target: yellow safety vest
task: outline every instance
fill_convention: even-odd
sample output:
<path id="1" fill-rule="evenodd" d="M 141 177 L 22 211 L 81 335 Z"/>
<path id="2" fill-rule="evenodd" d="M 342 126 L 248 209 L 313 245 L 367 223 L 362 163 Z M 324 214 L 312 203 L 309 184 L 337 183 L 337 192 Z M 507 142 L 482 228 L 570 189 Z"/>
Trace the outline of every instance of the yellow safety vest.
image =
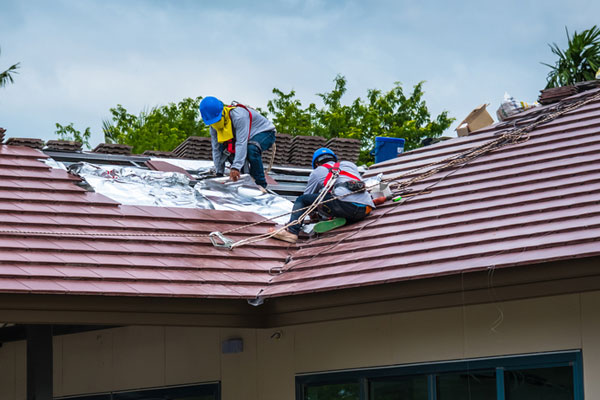
<path id="1" fill-rule="evenodd" d="M 220 121 L 210 126 L 215 129 L 217 133 L 217 139 L 219 143 L 223 143 L 233 139 L 233 129 L 231 119 L 229 114 L 231 110 L 235 108 L 235 106 L 224 106 L 223 116 Z"/>

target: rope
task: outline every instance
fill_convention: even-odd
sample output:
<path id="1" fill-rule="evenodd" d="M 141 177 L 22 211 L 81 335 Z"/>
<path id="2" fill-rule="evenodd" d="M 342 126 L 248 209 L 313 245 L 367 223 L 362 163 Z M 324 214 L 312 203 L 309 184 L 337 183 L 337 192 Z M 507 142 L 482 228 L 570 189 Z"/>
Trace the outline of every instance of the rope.
<path id="1" fill-rule="evenodd" d="M 234 243 L 229 247 L 232 249 L 241 245 L 254 243 L 274 236 L 285 229 L 302 221 L 321 204 L 324 204 L 323 199 L 334 185 L 339 175 L 339 171 L 333 170 L 333 176 L 332 177 L 321 191 L 319 195 L 311 205 L 298 210 L 307 209 L 301 216 L 278 229 L 272 231 L 267 233 L 240 240 L 240 241 Z"/>
<path id="2" fill-rule="evenodd" d="M 446 158 L 412 170 L 394 178 L 384 179 L 374 185 L 367 187 L 367 191 L 382 183 L 389 183 L 391 187 L 395 187 L 396 195 L 404 189 L 445 169 L 468 164 L 473 160 L 485 154 L 509 145 L 525 142 L 529 139 L 529 133 L 539 126 L 567 113 L 592 102 L 600 99 L 600 91 L 594 95 L 586 97 L 577 101 L 573 100 L 559 103 L 554 107 L 558 110 L 522 127 L 507 131 L 497 138 L 491 141 Z M 224 231 L 223 235 L 232 233 L 271 221 L 275 219 L 289 215 L 296 211 L 307 210 L 301 217 L 272 232 L 250 237 L 234 243 L 231 248 L 264 240 L 273 236 L 282 230 L 303 220 L 306 216 L 320 205 L 344 198 L 356 192 L 350 192 L 344 195 L 335 196 L 327 200 L 322 200 L 327 193 L 336 179 L 331 179 L 327 186 L 321 191 L 321 195 L 309 206 L 272 217 L 253 223 L 244 225 Z M 210 237 L 210 234 L 198 234 L 186 233 L 182 234 L 168 233 L 163 234 L 153 233 L 96 233 L 40 231 L 25 231 L 0 229 L 0 234 L 43 235 L 86 236 L 99 237 L 196 237 L 201 238 Z M 398 179 L 440 164 L 445 164 L 431 169 L 415 177 L 399 182 Z M 532 119 L 532 115 L 526 115 L 523 119 Z M 513 125 L 517 124 L 520 120 L 514 120 Z"/>
<path id="3" fill-rule="evenodd" d="M 273 142 L 272 149 L 273 150 L 272 153 L 270 163 L 268 168 L 266 172 L 266 174 L 270 173 L 271 170 L 274 163 L 276 152 L 276 144 L 277 143 Z"/>

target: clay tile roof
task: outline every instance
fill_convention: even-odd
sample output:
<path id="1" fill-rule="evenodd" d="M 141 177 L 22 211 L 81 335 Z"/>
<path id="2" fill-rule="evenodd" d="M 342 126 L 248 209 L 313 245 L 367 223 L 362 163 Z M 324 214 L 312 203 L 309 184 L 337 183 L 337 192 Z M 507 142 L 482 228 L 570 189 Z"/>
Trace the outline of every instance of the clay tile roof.
<path id="1" fill-rule="evenodd" d="M 87 191 L 75 184 L 80 180 L 62 170 L 49 168 L 40 159 L 48 158 L 42 152 L 26 147 L 0 145 L 0 265 L 0 292 L 27 293 L 53 293 L 142 296 L 254 298 L 271 276 L 268 271 L 281 265 L 287 256 L 287 244 L 273 239 L 231 251 L 214 248 L 207 236 L 210 232 L 245 227 L 226 236 L 234 240 L 265 232 L 272 224 L 267 222 L 245 228 L 248 224 L 262 221 L 261 217 L 252 213 L 226 211 L 121 205 L 102 195 Z"/>
<path id="2" fill-rule="evenodd" d="M 166 151 L 147 150 L 142 153 L 142 154 L 148 156 L 164 158 L 177 158 L 177 156 L 174 152 Z"/>
<path id="3" fill-rule="evenodd" d="M 50 140 L 46 142 L 46 150 L 55 151 L 66 151 L 70 152 L 81 151 L 82 147 L 82 143 L 77 141 L 55 140 Z"/>
<path id="4" fill-rule="evenodd" d="M 529 133 L 529 139 L 486 154 L 461 167 L 439 172 L 410 186 L 404 203 L 387 202 L 362 222 L 341 228 L 301 246 L 280 275 L 274 278 L 263 293 L 264 297 L 329 290 L 460 273 L 600 255 L 600 119 L 600 89 L 586 94 L 596 96 L 595 100 L 540 126 Z M 385 179 L 397 178 L 402 181 L 417 177 L 436 163 L 498 138 L 514 126 L 523 125 L 554 113 L 558 109 L 548 106 L 530 110 L 509 122 L 488 127 L 463 138 L 456 138 L 403 154 L 399 157 L 370 167 L 366 177 L 383 173 Z"/>
<path id="5" fill-rule="evenodd" d="M 207 235 L 217 230 L 236 240 L 264 233 L 271 224 L 253 213 L 197 209 L 125 206 L 78 186 L 79 179 L 62 170 L 49 168 L 40 160 L 46 157 L 42 152 L 28 147 L 0 145 L 0 293 L 54 293 L 127 296 L 236 298 L 276 297 L 456 274 L 544 263 L 551 261 L 600 256 L 600 88 L 562 100 L 556 104 L 530 109 L 504 122 L 474 132 L 467 137 L 455 138 L 412 151 L 372 167 L 365 176 L 383 175 L 385 180 L 399 182 L 405 202 L 389 202 L 377 208 L 367 219 L 293 246 L 271 239 L 228 250 L 214 248 Z M 540 124 L 510 144 L 451 168 L 425 173 L 454 159 L 464 161 L 471 150 L 505 139 L 507 134 L 533 123 Z"/>
<path id="6" fill-rule="evenodd" d="M 192 159 L 212 160 L 212 151 L 211 138 L 209 137 L 190 136 L 183 142 L 172 151 L 180 158 Z"/>
<path id="7" fill-rule="evenodd" d="M 127 155 L 131 154 L 132 146 L 122 144 L 102 143 L 93 148 L 92 152 L 96 153 L 109 154 Z"/>
<path id="8" fill-rule="evenodd" d="M 18 146 L 24 146 L 37 149 L 42 149 L 44 145 L 44 144 L 43 140 L 35 138 L 9 138 L 6 142 L 7 145 Z"/>
<path id="9" fill-rule="evenodd" d="M 294 136 L 289 152 L 288 162 L 293 165 L 304 166 L 311 166 L 313 153 L 318 149 L 325 146 L 326 140 L 325 138 L 317 136 Z"/>
<path id="10" fill-rule="evenodd" d="M 276 133 L 275 149 L 275 157 L 273 160 L 273 147 L 263 152 L 262 157 L 264 165 L 270 165 L 272 158 L 275 165 L 283 165 L 288 164 L 289 153 L 292 143 L 292 136 L 287 134 Z"/>

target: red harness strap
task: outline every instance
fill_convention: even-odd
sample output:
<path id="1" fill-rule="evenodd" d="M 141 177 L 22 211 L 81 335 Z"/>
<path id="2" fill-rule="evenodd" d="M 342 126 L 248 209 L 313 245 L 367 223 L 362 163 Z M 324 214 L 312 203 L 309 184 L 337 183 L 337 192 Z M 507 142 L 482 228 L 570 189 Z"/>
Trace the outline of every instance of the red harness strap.
<path id="1" fill-rule="evenodd" d="M 247 107 L 243 105 L 238 103 L 239 104 L 235 104 L 235 107 L 240 107 L 246 110 L 249 114 L 249 126 L 248 141 L 250 140 L 250 136 L 252 127 L 252 113 Z M 225 143 L 227 151 L 231 154 L 235 154 L 235 138 L 233 138 L 226 142 Z"/>
<path id="2" fill-rule="evenodd" d="M 342 170 L 341 171 L 339 167 L 341 163 L 337 162 L 332 165 L 328 164 L 321 165 L 329 170 L 328 174 L 324 180 L 323 184 L 325 187 L 333 175 L 333 170 L 338 171 L 339 175 L 342 175 L 350 178 L 357 181 L 361 181 L 361 179 L 352 174 Z"/>

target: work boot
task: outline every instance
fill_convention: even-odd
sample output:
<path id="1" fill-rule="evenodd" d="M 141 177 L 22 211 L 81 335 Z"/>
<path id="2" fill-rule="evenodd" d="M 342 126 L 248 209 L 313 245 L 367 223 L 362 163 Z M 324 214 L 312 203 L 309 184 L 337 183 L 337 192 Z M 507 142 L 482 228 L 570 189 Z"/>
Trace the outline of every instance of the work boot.
<path id="1" fill-rule="evenodd" d="M 298 235 L 294 234 L 290 232 L 286 229 L 284 229 L 274 234 L 273 238 L 291 243 L 296 243 L 298 239 Z"/>

